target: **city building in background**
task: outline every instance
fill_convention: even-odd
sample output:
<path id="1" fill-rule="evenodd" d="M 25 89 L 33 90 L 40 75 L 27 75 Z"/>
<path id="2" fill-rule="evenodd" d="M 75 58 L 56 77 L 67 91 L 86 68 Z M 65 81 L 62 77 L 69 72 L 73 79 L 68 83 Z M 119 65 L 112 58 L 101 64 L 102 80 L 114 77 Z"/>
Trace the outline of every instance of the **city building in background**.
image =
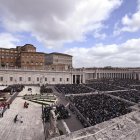
<path id="1" fill-rule="evenodd" d="M 27 69 L 42 70 L 46 69 L 47 70 L 57 70 L 61 71 L 70 69 L 71 67 L 72 69 L 72 56 L 67 54 L 57 53 L 52 53 L 48 54 L 40 52 L 36 52 L 36 47 L 30 44 L 27 44 L 23 46 L 18 46 L 15 48 L 0 48 L 0 66 L 3 68 L 16 68 Z"/>
<path id="2" fill-rule="evenodd" d="M 15 48 L 5 49 L 7 48 L 0 48 L 0 66 L 4 68 L 6 67 L 7 68 L 15 68 L 32 69 L 43 69 L 44 67 L 45 58 L 45 54 L 40 52 L 36 52 L 36 47 L 34 47 L 34 46 L 30 44 L 27 44 L 23 46 L 18 46 Z"/>
<path id="3" fill-rule="evenodd" d="M 52 70 L 57 70 L 59 71 L 68 70 L 72 68 L 72 56 L 67 54 L 60 53 L 54 52 L 55 53 L 45 54 L 45 65 L 47 69 Z"/>

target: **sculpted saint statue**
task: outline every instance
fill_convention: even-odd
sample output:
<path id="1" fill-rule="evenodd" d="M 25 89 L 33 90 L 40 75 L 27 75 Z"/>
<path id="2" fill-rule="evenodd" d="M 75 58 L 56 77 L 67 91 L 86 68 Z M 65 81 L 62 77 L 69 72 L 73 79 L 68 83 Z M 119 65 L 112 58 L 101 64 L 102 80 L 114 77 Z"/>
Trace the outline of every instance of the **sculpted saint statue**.
<path id="1" fill-rule="evenodd" d="M 49 132 L 50 130 L 50 135 L 59 134 L 57 126 L 57 119 L 58 115 L 55 115 L 55 107 L 53 107 L 53 108 L 50 112 L 50 128 Z"/>

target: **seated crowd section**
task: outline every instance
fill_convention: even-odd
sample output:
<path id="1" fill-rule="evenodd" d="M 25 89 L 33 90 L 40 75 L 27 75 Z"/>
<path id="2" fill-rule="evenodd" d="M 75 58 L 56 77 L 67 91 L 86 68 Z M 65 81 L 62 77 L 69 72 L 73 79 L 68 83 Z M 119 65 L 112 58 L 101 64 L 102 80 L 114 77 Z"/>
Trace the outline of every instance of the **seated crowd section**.
<path id="1" fill-rule="evenodd" d="M 77 117 L 84 127 L 86 127 L 100 123 L 111 119 L 131 112 L 133 110 L 129 107 L 135 104 L 132 104 L 135 103 L 139 103 L 140 101 L 140 81 L 136 80 L 128 79 L 98 79 L 94 81 L 89 81 L 88 84 L 71 84 L 55 85 L 57 91 L 69 96 L 67 97 L 70 102 L 69 108 L 72 112 L 76 114 Z M 121 98 L 117 100 L 116 96 Z M 125 101 L 121 100 L 123 99 L 128 100 L 126 101 Z M 91 93 L 89 94 L 82 94 L 84 93 Z M 133 102 L 131 103 L 127 102 L 128 101 L 129 101 Z"/>
<path id="2" fill-rule="evenodd" d="M 103 94 L 95 94 L 93 95 L 76 96 L 70 97 L 70 100 L 73 104 L 80 112 L 91 125 L 95 125 L 97 124 L 111 119 L 128 113 L 132 111 L 131 110 L 129 107 L 132 105 L 128 103 L 126 103 L 117 99 L 114 99 L 110 97 Z M 78 115 L 78 117 L 83 124 L 84 122 L 84 121 Z"/>
<path id="3" fill-rule="evenodd" d="M 47 87 L 48 86 L 42 85 L 40 88 L 40 93 L 52 93 L 54 91 L 52 89 Z"/>
<path id="4" fill-rule="evenodd" d="M 60 92 L 64 94 L 73 94 L 88 93 L 98 91 L 109 91 L 124 90 L 135 89 L 140 90 L 140 81 L 136 80 L 128 79 L 99 79 L 101 80 L 91 81 L 87 83 L 89 84 L 59 84 L 55 85 L 55 86 L 59 93 Z M 136 85 L 138 86 L 135 86 Z"/>
<path id="5" fill-rule="evenodd" d="M 101 80 L 97 80 L 93 81 L 93 80 L 87 82 L 89 83 L 85 85 L 89 87 L 90 87 L 96 90 L 103 91 L 112 91 L 116 90 L 131 89 L 135 89 L 140 90 L 140 81 L 136 80 L 128 79 L 99 79 Z"/>
<path id="6" fill-rule="evenodd" d="M 56 91 L 57 89 L 59 93 L 60 92 L 64 94 L 76 94 L 83 93 L 87 93 L 95 91 L 95 90 L 89 88 L 83 85 L 77 84 L 60 84 L 62 85 L 57 84 L 56 87 Z"/>
<path id="7" fill-rule="evenodd" d="M 140 91 L 132 90 L 128 90 L 126 91 L 121 91 L 109 93 L 110 94 L 121 98 L 125 99 L 129 101 L 131 101 L 135 103 L 139 103 L 140 101 Z"/>
<path id="8" fill-rule="evenodd" d="M 114 86 L 110 84 L 102 82 L 95 82 L 91 84 L 87 84 L 85 85 L 96 90 L 103 91 L 112 91 L 116 90 L 120 90 L 124 89 L 120 87 Z"/>
<path id="9" fill-rule="evenodd" d="M 131 88 L 132 90 L 133 86 L 131 85 L 140 85 L 140 81 L 136 80 L 128 79 L 112 79 L 114 80 L 110 80 L 109 82 L 111 85 L 124 87 L 125 88 Z"/>
<path id="10" fill-rule="evenodd" d="M 4 89 L 0 91 L 1 92 L 10 92 L 8 93 L 13 94 L 15 92 L 21 92 L 23 90 L 24 86 L 25 85 L 18 84 L 16 85 L 10 85 Z"/>
<path id="11" fill-rule="evenodd" d="M 140 85 L 136 86 L 138 85 L 131 85 L 131 89 L 135 89 L 140 91 Z"/>

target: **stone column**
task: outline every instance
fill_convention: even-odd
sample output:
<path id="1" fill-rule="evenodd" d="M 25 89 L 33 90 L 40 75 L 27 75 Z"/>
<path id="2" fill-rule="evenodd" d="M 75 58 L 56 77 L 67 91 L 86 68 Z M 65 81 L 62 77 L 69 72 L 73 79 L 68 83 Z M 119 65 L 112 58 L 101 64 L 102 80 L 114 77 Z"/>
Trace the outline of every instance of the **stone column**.
<path id="1" fill-rule="evenodd" d="M 114 77 L 116 80 L 116 73 L 114 73 Z"/>
<path id="2" fill-rule="evenodd" d="M 95 79 L 97 79 L 97 72 L 95 72 Z"/>
<path id="3" fill-rule="evenodd" d="M 134 80 L 136 80 L 136 73 L 134 73 Z"/>
<path id="4" fill-rule="evenodd" d="M 98 73 L 98 79 L 100 79 L 100 73 Z"/>
<path id="5" fill-rule="evenodd" d="M 71 74 L 71 85 L 73 82 L 73 74 Z"/>
<path id="6" fill-rule="evenodd" d="M 126 79 L 126 73 L 124 73 L 124 79 Z"/>
<path id="7" fill-rule="evenodd" d="M 85 83 L 85 73 L 83 73 L 82 80 L 83 83 Z"/>
<path id="8" fill-rule="evenodd" d="M 113 78 L 114 80 L 114 72 L 112 76 Z"/>

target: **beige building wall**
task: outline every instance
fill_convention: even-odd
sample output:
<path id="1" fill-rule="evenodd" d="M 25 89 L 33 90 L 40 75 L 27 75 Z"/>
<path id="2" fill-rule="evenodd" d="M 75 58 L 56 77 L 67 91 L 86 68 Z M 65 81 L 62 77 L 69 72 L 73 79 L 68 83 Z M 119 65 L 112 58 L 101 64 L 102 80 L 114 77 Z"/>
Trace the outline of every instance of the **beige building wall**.
<path id="1" fill-rule="evenodd" d="M 4 85 L 19 84 L 71 84 L 71 76 L 70 72 L 51 72 L 45 71 L 41 70 L 43 71 L 31 70 L 10 70 L 6 69 L 8 70 L 0 70 L 0 83 Z M 1 81 L 1 77 L 3 77 L 2 79 Z"/>
<path id="2" fill-rule="evenodd" d="M 97 68 L 85 69 L 80 68 L 82 69 L 72 69 L 68 71 L 61 71 L 43 70 L 34 70 L 16 69 L 0 69 L 0 83 L 4 85 L 19 84 L 80 84 L 88 82 L 89 80 L 93 80 L 105 78 L 110 79 L 131 79 L 140 80 L 140 69 L 134 70 L 136 71 L 129 69 L 125 69 L 125 70 L 120 68 L 120 69 L 105 70 Z"/>
<path id="3" fill-rule="evenodd" d="M 58 71 L 68 70 L 72 68 L 72 56 L 67 54 L 57 53 L 49 53 L 51 54 L 46 54 L 45 61 L 46 69 L 51 70 L 60 70 Z"/>

